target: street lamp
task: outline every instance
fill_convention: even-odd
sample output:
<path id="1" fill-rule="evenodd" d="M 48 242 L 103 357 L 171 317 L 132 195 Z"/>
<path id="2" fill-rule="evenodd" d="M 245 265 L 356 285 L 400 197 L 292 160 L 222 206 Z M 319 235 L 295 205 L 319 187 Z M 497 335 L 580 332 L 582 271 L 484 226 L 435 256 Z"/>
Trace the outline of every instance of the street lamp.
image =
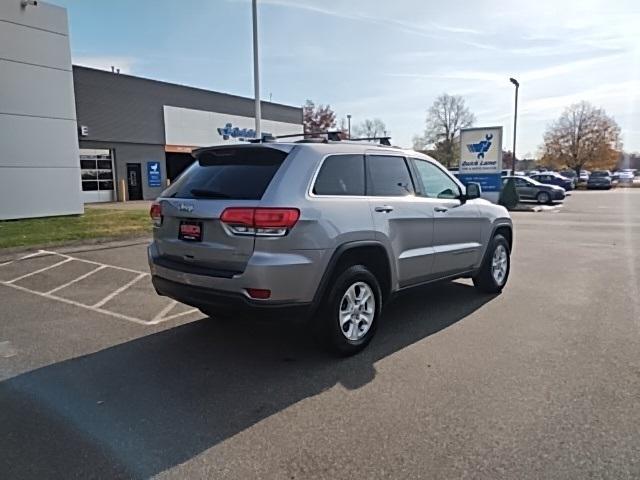
<path id="1" fill-rule="evenodd" d="M 348 126 L 348 138 L 352 137 L 351 136 L 351 114 L 347 114 Z"/>
<path id="2" fill-rule="evenodd" d="M 513 134 L 513 139 L 512 162 L 512 169 L 511 176 L 515 175 L 516 155 L 516 142 L 517 122 L 518 98 L 519 82 L 514 78 L 510 78 L 510 82 L 515 85 L 515 109 L 514 113 Z"/>
<path id="3" fill-rule="evenodd" d="M 256 138 L 260 139 L 262 138 L 261 131 L 261 111 L 260 96 L 258 54 L 258 38 L 257 15 L 257 0 L 252 0 L 253 39 L 253 52 L 254 86 L 255 108 L 254 117 L 255 115 L 255 124 Z"/>

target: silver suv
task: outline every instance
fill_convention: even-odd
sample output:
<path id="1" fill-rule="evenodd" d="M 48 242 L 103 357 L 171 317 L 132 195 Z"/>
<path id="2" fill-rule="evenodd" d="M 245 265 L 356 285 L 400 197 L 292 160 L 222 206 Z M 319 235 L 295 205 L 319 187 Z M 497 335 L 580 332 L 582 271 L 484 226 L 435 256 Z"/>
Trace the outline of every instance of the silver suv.
<path id="1" fill-rule="evenodd" d="M 235 315 L 248 312 L 306 314 L 320 338 L 340 354 L 353 354 L 366 346 L 376 331 L 383 308 L 398 291 L 439 280 L 471 277 L 478 289 L 496 294 L 502 290 L 509 275 L 513 225 L 506 209 L 479 198 L 481 188 L 476 183 L 465 187 L 434 159 L 411 150 L 355 141 L 305 140 L 291 143 L 267 142 L 205 148 L 194 151 L 195 162 L 153 203 L 154 238 L 147 251 L 153 283 L 158 293 L 196 307 L 212 317 Z"/>

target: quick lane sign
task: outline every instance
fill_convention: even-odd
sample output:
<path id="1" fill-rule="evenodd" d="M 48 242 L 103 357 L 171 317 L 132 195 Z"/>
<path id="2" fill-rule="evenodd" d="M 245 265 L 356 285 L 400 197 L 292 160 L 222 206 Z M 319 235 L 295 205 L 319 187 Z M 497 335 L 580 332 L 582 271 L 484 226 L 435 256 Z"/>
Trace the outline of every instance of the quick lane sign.
<path id="1" fill-rule="evenodd" d="M 149 187 L 161 187 L 161 173 L 160 162 L 156 161 L 147 162 L 147 179 Z"/>
<path id="2" fill-rule="evenodd" d="M 472 182 L 480 183 L 483 192 L 499 192 L 501 188 L 502 148 L 502 127 L 488 127 L 484 128 L 473 128 L 461 130 L 460 137 L 461 146 L 460 153 L 459 173 L 458 178 L 464 183 Z"/>

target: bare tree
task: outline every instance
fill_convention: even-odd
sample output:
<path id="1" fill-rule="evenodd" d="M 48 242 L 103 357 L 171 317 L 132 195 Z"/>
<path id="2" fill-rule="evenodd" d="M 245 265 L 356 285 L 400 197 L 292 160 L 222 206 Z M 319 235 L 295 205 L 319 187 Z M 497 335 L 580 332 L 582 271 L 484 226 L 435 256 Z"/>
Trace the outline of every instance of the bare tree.
<path id="1" fill-rule="evenodd" d="M 457 157 L 456 151 L 459 146 L 454 140 L 461 128 L 471 127 L 475 121 L 475 117 L 466 106 L 463 97 L 444 93 L 437 98 L 427 112 L 426 127 L 423 137 L 417 136 L 413 139 L 414 146 L 422 146 L 421 150 L 428 146 L 432 146 L 439 160 L 449 168 Z"/>
<path id="2" fill-rule="evenodd" d="M 388 134 L 386 126 L 384 122 L 378 118 L 373 119 L 366 119 L 360 123 L 354 126 L 353 130 L 355 138 L 362 137 L 366 138 L 370 138 L 384 136 Z"/>
<path id="3" fill-rule="evenodd" d="M 313 101 L 307 100 L 303 108 L 303 122 L 304 132 L 307 133 L 325 131 L 336 126 L 336 115 L 329 105 L 320 105 L 316 106 Z"/>
<path id="4" fill-rule="evenodd" d="M 586 101 L 582 101 L 566 108 L 558 120 L 549 126 L 544 136 L 544 144 L 542 148 L 542 159 L 549 164 L 556 166 L 565 166 L 575 170 L 578 175 L 583 168 L 596 169 L 612 169 L 618 161 L 621 148 L 620 128 L 614 119 L 606 114 L 605 110 L 595 107 Z"/>

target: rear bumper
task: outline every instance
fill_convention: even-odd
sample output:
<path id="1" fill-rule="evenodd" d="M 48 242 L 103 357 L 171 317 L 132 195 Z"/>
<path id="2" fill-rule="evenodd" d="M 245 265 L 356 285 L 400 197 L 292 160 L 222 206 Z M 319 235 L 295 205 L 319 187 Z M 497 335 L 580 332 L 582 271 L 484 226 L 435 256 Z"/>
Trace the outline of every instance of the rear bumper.
<path id="1" fill-rule="evenodd" d="M 312 303 L 281 303 L 254 301 L 241 294 L 210 289 L 202 287 L 177 283 L 155 275 L 151 277 L 153 285 L 158 294 L 169 297 L 186 304 L 195 307 L 213 315 L 217 312 L 222 314 L 257 315 L 261 317 L 281 316 L 281 315 L 306 317 L 312 310 Z"/>
<path id="2" fill-rule="evenodd" d="M 159 293 L 185 303 L 199 307 L 209 303 L 213 306 L 228 305 L 253 308 L 266 308 L 312 304 L 331 252 L 326 250 L 303 250 L 283 253 L 255 252 L 242 273 L 219 275 L 219 272 L 203 272 L 201 268 L 189 271 L 175 269 L 160 260 L 156 246 L 153 242 L 148 248 L 148 260 L 154 284 Z M 251 299 L 246 291 L 251 288 L 271 290 L 270 299 L 260 300 Z M 185 288 L 179 288 L 174 285 L 180 285 Z"/>
<path id="3" fill-rule="evenodd" d="M 612 183 L 599 182 L 595 183 L 596 182 L 589 183 L 588 181 L 587 185 L 587 189 L 607 189 L 612 187 Z"/>

